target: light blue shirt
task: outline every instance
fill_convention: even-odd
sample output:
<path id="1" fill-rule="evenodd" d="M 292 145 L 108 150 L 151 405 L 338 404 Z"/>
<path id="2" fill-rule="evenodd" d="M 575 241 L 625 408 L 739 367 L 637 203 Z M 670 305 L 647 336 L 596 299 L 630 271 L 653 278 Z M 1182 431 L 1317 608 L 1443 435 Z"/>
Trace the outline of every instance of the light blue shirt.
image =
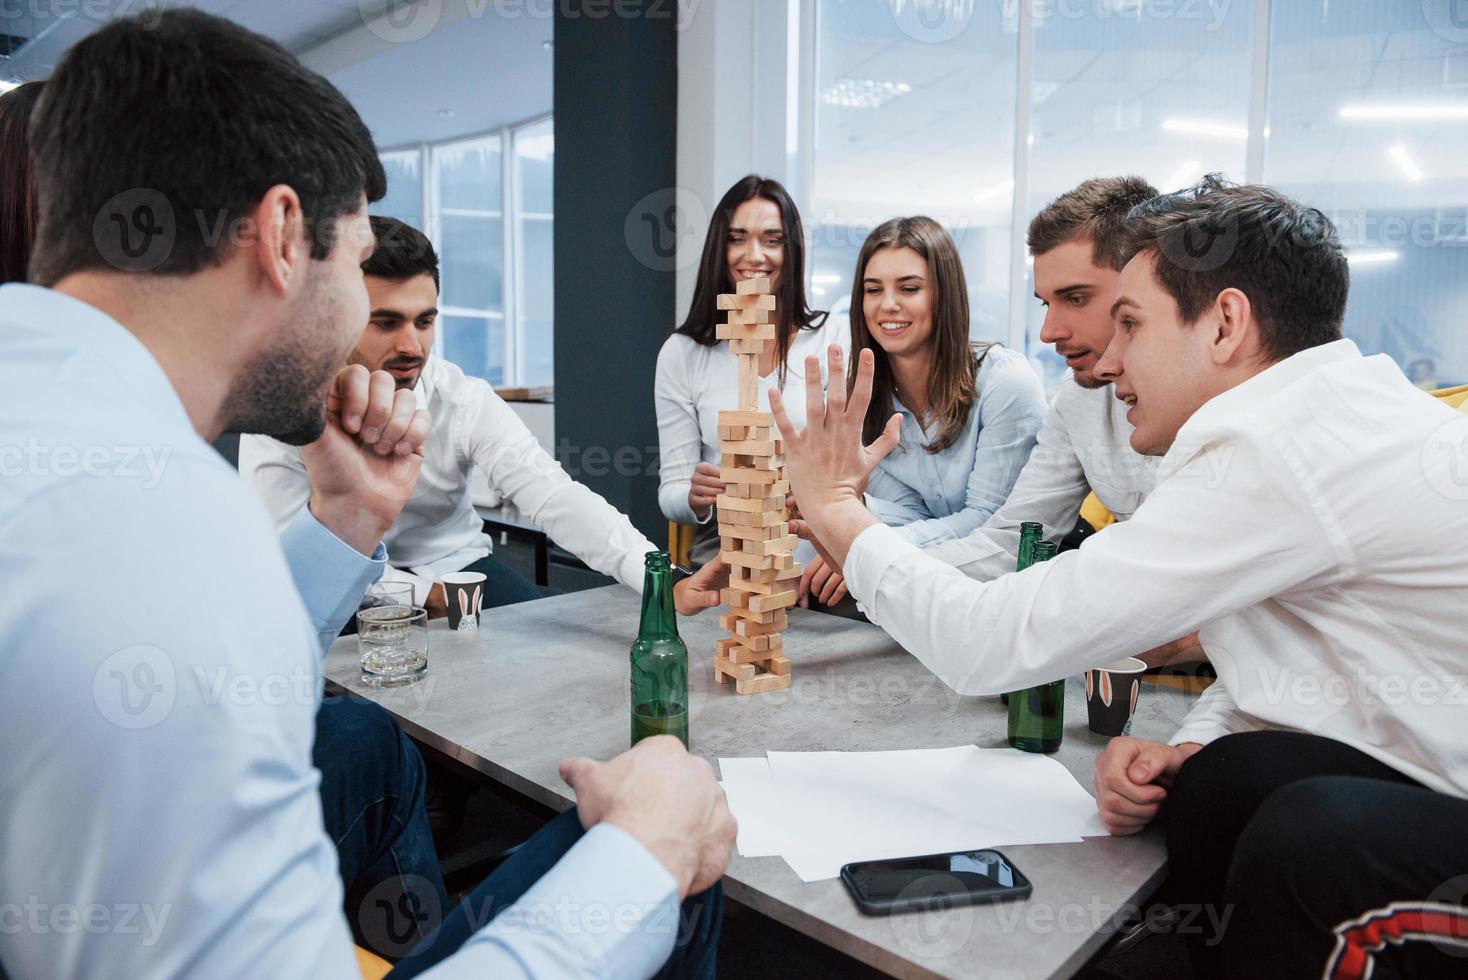
<path id="1" fill-rule="evenodd" d="M 1004 503 L 1035 445 L 1046 410 L 1044 392 L 1037 376 L 1022 355 L 997 345 L 986 350 L 976 378 L 978 397 L 960 434 L 950 446 L 934 454 L 925 448 L 937 434 L 936 422 L 925 428 L 909 409 L 894 398 L 894 409 L 901 415 L 901 445 L 883 460 L 868 482 L 867 506 L 885 524 L 899 527 L 901 535 L 920 548 L 965 535 L 981 525 Z"/>
<path id="2" fill-rule="evenodd" d="M 160 365 L 129 331 L 87 304 L 35 286 L 0 286 L 0 354 L 9 369 L 0 429 L 0 890 L 0 962 L 11 976 L 357 978 L 334 849 L 324 831 L 311 748 L 321 687 L 320 655 L 387 557 L 358 555 L 303 511 L 278 540 L 258 499 L 194 429 Z M 677 883 L 647 850 L 615 826 L 597 826 L 523 897 L 432 971 L 431 976 L 647 976 L 672 950 L 677 922 Z"/>

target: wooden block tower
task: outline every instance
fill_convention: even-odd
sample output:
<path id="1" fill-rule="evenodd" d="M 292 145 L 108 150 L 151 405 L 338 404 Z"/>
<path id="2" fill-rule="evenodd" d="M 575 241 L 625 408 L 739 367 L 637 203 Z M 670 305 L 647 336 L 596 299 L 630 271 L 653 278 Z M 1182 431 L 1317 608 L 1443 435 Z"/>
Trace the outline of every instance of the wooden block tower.
<path id="1" fill-rule="evenodd" d="M 761 353 L 773 347 L 777 331 L 776 300 L 767 277 L 738 281 L 735 294 L 718 295 L 718 309 L 728 311 L 728 322 L 717 326 L 717 338 L 727 340 L 738 361 L 738 410 L 719 413 L 719 433 L 722 445 L 721 477 L 727 490 L 716 499 L 722 559 L 730 566 L 730 584 L 721 595 L 729 608 L 719 622 L 731 635 L 718 641 L 714 667 L 719 683 L 733 677 L 738 694 L 753 694 L 790 687 L 790 663 L 784 656 L 780 633 L 788 624 L 786 609 L 795 604 L 801 568 L 792 555 L 797 539 L 789 533 L 785 498 L 789 490 L 781 460 L 782 449 L 771 414 L 758 408 L 758 363 Z"/>

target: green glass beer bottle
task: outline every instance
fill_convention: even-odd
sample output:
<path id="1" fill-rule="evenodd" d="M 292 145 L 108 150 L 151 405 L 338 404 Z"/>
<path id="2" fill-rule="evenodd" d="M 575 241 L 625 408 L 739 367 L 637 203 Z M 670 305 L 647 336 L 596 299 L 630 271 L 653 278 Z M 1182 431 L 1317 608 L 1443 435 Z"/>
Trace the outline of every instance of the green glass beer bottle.
<path id="1" fill-rule="evenodd" d="M 1043 540 L 1043 525 L 1037 522 L 1022 522 L 1020 526 L 1021 531 L 1018 552 L 1016 571 L 1022 571 L 1030 566 L 1033 560 L 1033 546 Z M 1009 705 L 1011 693 L 1004 693 L 999 696 L 1002 704 Z"/>
<path id="2" fill-rule="evenodd" d="M 1066 680 L 1060 680 L 1010 693 L 1008 727 L 1008 740 L 1011 746 L 1029 752 L 1051 753 L 1058 750 L 1062 742 Z M 1059 549 L 1055 543 L 1040 541 L 1033 548 L 1033 562 L 1038 563 L 1053 558 Z"/>
<path id="3" fill-rule="evenodd" d="M 686 647 L 678 634 L 673 596 L 669 554 L 662 552 L 649 552 L 646 556 L 641 622 L 638 636 L 630 650 L 631 744 L 653 735 L 670 734 L 677 737 L 687 746 L 689 742 L 688 715 L 688 659 Z"/>

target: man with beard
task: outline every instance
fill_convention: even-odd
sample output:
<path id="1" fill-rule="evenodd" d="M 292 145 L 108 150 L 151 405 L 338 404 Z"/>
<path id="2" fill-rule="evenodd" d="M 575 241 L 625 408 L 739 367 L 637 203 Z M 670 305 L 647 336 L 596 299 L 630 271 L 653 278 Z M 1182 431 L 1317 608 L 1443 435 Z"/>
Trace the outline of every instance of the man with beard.
<path id="1" fill-rule="evenodd" d="M 427 422 L 405 396 L 375 420 L 357 398 L 365 368 L 340 369 L 369 312 L 360 266 L 374 246 L 365 206 L 385 193 L 385 178 L 368 130 L 340 93 L 274 43 L 221 19 L 186 8 L 113 21 L 72 47 L 49 80 L 31 124 L 39 221 L 27 284 L 0 287 L 0 349 L 12 370 L 11 397 L 0 417 L 0 541 L 0 675 L 0 894 L 22 896 L 53 928 L 0 929 L 0 975 L 356 977 L 335 850 L 324 829 L 311 744 L 321 687 L 320 643 L 282 552 L 310 553 L 342 583 L 343 603 L 354 604 L 387 557 L 380 544 L 423 463 L 413 446 Z M 428 925 L 402 976 L 440 962 L 435 976 L 651 974 L 661 965 L 708 975 L 718 932 L 718 882 L 735 829 L 708 765 L 662 737 L 606 763 L 571 758 L 561 768 L 579 803 L 526 843 L 455 911 L 413 909 L 411 928 Z M 263 432 L 312 449 L 310 501 L 283 535 L 209 442 L 225 430 Z M 666 926 L 689 895 L 699 904 L 683 946 Z M 419 435 L 379 453 L 363 426 Z M 549 927 L 525 929 L 530 906 L 559 909 Z M 81 909 L 86 929 L 54 928 L 64 910 Z M 612 927 L 586 919 L 612 906 L 622 910 Z"/>
<path id="2" fill-rule="evenodd" d="M 535 587 L 494 557 L 471 498 L 471 478 L 476 467 L 536 525 L 593 569 L 641 591 L 645 554 L 657 549 L 619 512 L 590 489 L 572 480 L 486 381 L 466 376 L 456 364 L 431 354 L 437 322 L 439 275 L 437 255 L 426 235 L 394 218 L 371 217 L 377 248 L 362 266 L 371 302 L 366 324 L 349 360 L 392 376 L 399 390 L 412 390 L 436 421 L 424 450 L 425 466 L 416 489 L 383 541 L 394 558 L 382 580 L 407 582 L 433 617 L 448 614 L 442 587 L 434 584 L 446 573 L 465 571 L 486 574 L 483 606 L 498 606 L 537 598 Z M 284 440 L 254 436 L 241 439 L 240 470 L 263 497 L 278 527 L 288 526 L 306 504 L 311 490 L 302 453 Z M 714 561 L 674 588 L 678 612 L 689 616 L 718 604 L 723 564 Z M 369 429 L 366 440 L 382 439 L 380 449 L 391 449 L 390 441 Z"/>

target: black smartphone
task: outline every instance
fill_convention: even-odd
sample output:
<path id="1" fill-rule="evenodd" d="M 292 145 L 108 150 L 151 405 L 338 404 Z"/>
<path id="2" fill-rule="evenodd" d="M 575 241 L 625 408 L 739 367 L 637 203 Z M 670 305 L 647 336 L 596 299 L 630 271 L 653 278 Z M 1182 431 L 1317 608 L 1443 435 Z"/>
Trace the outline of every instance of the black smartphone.
<path id="1" fill-rule="evenodd" d="M 1033 890 L 1030 881 L 999 851 L 987 849 L 924 856 L 851 863 L 842 867 L 841 876 L 862 912 L 873 916 L 912 910 L 947 909 L 955 906 L 1020 899 L 1030 896 Z"/>

